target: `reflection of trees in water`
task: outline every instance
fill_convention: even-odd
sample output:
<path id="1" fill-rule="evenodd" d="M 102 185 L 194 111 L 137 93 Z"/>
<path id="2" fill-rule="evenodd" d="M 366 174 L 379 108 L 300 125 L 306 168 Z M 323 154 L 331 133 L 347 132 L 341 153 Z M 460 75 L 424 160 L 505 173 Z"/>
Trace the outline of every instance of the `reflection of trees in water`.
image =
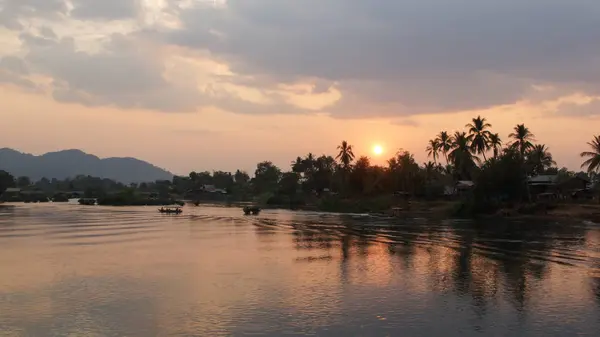
<path id="1" fill-rule="evenodd" d="M 480 227 L 476 224 L 458 231 L 458 236 L 461 249 L 456 258 L 456 290 L 463 293 L 467 290 L 472 296 L 477 308 L 484 308 L 488 297 L 495 298 L 497 291 L 499 278 L 503 279 L 504 292 L 508 297 L 507 299 L 521 315 L 526 313 L 527 300 L 530 295 L 530 290 L 547 275 L 548 263 L 551 259 L 552 249 L 560 244 L 562 248 L 575 249 L 576 241 L 572 240 L 560 240 L 561 237 L 571 238 L 583 236 L 585 230 L 580 227 L 551 225 L 528 223 L 507 222 L 495 224 L 490 222 Z M 494 263 L 483 270 L 475 271 L 473 261 L 476 255 L 478 259 L 484 259 Z M 485 279 L 490 272 L 496 273 L 493 283 Z"/>
<path id="2" fill-rule="evenodd" d="M 363 221 L 345 220 L 336 223 L 311 224 L 299 223 L 293 226 L 293 240 L 297 249 L 329 249 L 339 247 L 341 282 L 347 282 L 349 264 L 353 258 L 363 261 L 374 252 L 369 250 L 377 238 L 386 238 L 388 257 L 400 257 L 405 271 L 426 267 L 426 282 L 432 291 L 452 291 L 461 297 L 470 296 L 477 316 L 484 317 L 489 306 L 499 299 L 497 294 L 502 294 L 522 316 L 525 312 L 531 290 L 548 275 L 548 263 L 553 260 L 557 248 L 568 251 L 576 250 L 582 241 L 573 238 L 582 238 L 588 229 L 580 226 L 510 222 L 498 223 L 456 223 L 446 226 L 410 223 L 386 226 Z M 600 282 L 596 279 L 594 283 L 594 291 L 600 304 Z M 416 258 L 425 261 L 425 266 L 415 264 Z"/>
<path id="3" fill-rule="evenodd" d="M 292 233 L 294 246 L 298 250 L 323 250 L 328 251 L 334 247 L 332 246 L 337 245 L 338 239 L 333 232 L 326 230 L 319 230 L 319 224 L 309 224 L 295 223 L 291 225 L 293 229 Z"/>
<path id="4" fill-rule="evenodd" d="M 593 286 L 593 290 L 595 294 L 598 305 L 600 306 L 600 276 L 597 276 L 593 278 L 592 282 Z M 600 270 L 600 265 L 595 268 L 598 270 Z"/>

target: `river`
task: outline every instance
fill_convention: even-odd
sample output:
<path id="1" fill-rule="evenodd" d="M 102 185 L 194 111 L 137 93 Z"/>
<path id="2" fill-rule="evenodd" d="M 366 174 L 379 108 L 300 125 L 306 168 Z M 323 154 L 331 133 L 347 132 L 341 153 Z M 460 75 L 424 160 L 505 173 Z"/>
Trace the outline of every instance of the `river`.
<path id="1" fill-rule="evenodd" d="M 575 222 L 569 224 L 518 222 L 480 223 L 415 219 L 394 221 L 360 216 L 268 210 L 257 216 L 243 216 L 239 208 L 185 207 L 182 215 L 160 215 L 154 207 L 117 208 L 60 204 L 0 204 L 0 336 L 280 336 L 284 335 L 345 336 L 600 336 L 600 224 Z"/>

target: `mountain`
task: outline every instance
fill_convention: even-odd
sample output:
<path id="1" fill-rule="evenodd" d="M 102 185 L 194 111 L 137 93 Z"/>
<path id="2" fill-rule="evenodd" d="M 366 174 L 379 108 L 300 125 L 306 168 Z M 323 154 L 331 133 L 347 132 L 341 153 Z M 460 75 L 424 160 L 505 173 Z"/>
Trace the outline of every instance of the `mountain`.
<path id="1" fill-rule="evenodd" d="M 39 156 L 24 153 L 8 148 L 1 148 L 0 153 L 0 170 L 4 170 L 16 177 L 26 176 L 35 181 L 45 177 L 49 179 L 55 178 L 60 179 L 70 178 L 80 175 L 87 175 L 115 180 L 123 183 L 142 182 L 148 182 L 158 180 L 172 180 L 173 174 L 144 161 L 133 158 L 107 158 L 103 159 L 79 150 L 67 150 L 47 153 Z"/>

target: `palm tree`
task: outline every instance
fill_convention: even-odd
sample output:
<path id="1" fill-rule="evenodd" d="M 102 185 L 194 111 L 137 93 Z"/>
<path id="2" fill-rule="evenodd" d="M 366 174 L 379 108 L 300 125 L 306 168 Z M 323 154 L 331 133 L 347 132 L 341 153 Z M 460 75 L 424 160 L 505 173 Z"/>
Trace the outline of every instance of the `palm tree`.
<path id="1" fill-rule="evenodd" d="M 491 134 L 490 133 L 488 141 L 489 140 L 488 144 L 491 149 L 493 149 L 493 152 L 494 158 L 498 158 L 499 153 L 502 148 L 502 142 L 500 138 L 498 133 L 494 133 L 496 134 Z"/>
<path id="2" fill-rule="evenodd" d="M 471 170 L 476 166 L 475 161 L 476 158 L 471 151 L 471 147 L 470 138 L 465 132 L 459 132 L 457 131 L 452 138 L 453 140 L 453 149 L 448 156 L 449 160 L 453 163 L 454 167 L 462 179 L 463 178 L 471 178 Z"/>
<path id="3" fill-rule="evenodd" d="M 302 158 L 298 156 L 296 159 L 297 160 L 292 161 L 291 164 L 292 171 L 296 173 L 300 173 L 304 172 L 304 163 Z"/>
<path id="4" fill-rule="evenodd" d="M 587 167 L 587 172 L 591 173 L 600 171 L 600 135 L 596 135 L 592 141 L 587 143 L 591 147 L 592 151 L 586 151 L 581 153 L 580 156 L 583 158 L 588 158 L 581 166 L 582 168 Z"/>
<path id="5" fill-rule="evenodd" d="M 438 172 L 438 168 L 436 163 L 430 161 L 428 162 L 423 164 L 423 170 L 425 174 L 425 178 L 427 182 L 431 182 L 436 176 Z"/>
<path id="6" fill-rule="evenodd" d="M 485 118 L 478 116 L 477 118 L 473 118 L 471 123 L 467 124 L 466 127 L 468 128 L 469 136 L 471 139 L 471 150 L 475 153 L 483 155 L 484 160 L 486 160 L 485 152 L 490 149 L 489 140 L 491 133 L 488 129 L 493 125 L 487 123 Z"/>
<path id="7" fill-rule="evenodd" d="M 337 148 L 339 152 L 336 158 L 340 161 L 341 165 L 342 191 L 345 195 L 346 191 L 346 188 L 348 176 L 350 169 L 350 165 L 355 157 L 352 146 L 350 145 L 344 140 Z"/>
<path id="8" fill-rule="evenodd" d="M 443 132 L 440 132 L 436 139 L 436 140 L 438 144 L 438 150 L 442 152 L 443 153 L 446 160 L 446 164 L 448 164 L 448 152 L 451 150 L 452 146 L 452 137 L 450 137 L 446 131 L 441 131 Z"/>
<path id="9" fill-rule="evenodd" d="M 549 168 L 557 163 L 552 159 L 552 155 L 549 150 L 545 145 L 536 145 L 531 148 L 527 154 L 527 161 L 533 173 L 538 175 L 543 173 L 545 169 Z"/>
<path id="10" fill-rule="evenodd" d="M 347 141 L 342 141 L 341 145 L 340 145 L 336 148 L 340 151 L 336 157 L 340 162 L 344 170 L 348 170 L 352 161 L 353 161 L 355 157 L 352 146 L 347 143 Z"/>
<path id="11" fill-rule="evenodd" d="M 527 127 L 523 124 L 519 124 L 514 127 L 513 133 L 509 134 L 509 138 L 513 138 L 513 142 L 509 146 L 518 150 L 520 154 L 522 159 L 524 159 L 526 154 L 527 150 L 533 147 L 533 141 L 535 141 L 534 136 Z"/>
<path id="12" fill-rule="evenodd" d="M 437 162 L 439 151 L 439 143 L 437 139 L 431 139 L 433 140 L 429 140 L 429 143 L 426 149 L 427 153 L 428 153 L 428 157 L 433 157 L 434 163 L 438 163 Z"/>

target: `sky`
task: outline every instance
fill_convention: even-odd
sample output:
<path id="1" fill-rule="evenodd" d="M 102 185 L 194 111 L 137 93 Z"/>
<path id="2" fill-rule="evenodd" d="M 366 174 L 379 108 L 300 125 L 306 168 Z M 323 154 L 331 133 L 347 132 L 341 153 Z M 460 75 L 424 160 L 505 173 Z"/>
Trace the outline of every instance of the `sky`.
<path id="1" fill-rule="evenodd" d="M 579 156 L 600 127 L 600 0 L 581 0 L 245 0 L 0 0 L 0 146 L 35 154 L 77 148 L 101 157 L 133 156 L 179 174 L 207 170 L 254 170 L 256 163 L 268 159 L 286 170 L 293 159 L 308 153 L 333 155 L 343 139 L 354 146 L 356 156 L 369 155 L 375 164 L 382 164 L 399 149 L 411 151 L 419 162 L 427 161 L 426 142 L 441 131 L 462 131 L 471 118 L 482 115 L 505 142 L 516 123 L 526 123 L 539 143 L 547 144 L 559 165 L 578 170 L 582 161 Z M 383 156 L 374 156 L 371 149 L 377 144 L 384 148 Z"/>

